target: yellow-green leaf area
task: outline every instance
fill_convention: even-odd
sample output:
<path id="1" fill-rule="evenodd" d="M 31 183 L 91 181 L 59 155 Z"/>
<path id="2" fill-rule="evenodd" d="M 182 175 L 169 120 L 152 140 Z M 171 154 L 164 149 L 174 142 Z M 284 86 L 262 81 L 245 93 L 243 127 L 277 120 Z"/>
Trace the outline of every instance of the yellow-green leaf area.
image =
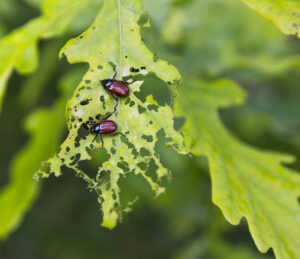
<path id="1" fill-rule="evenodd" d="M 299 218 L 300 214 L 298 199 L 300 192 L 300 175 L 281 164 L 293 161 L 292 157 L 272 152 L 263 151 L 244 144 L 229 133 L 220 120 L 217 109 L 223 107 L 239 104 L 243 101 L 245 94 L 234 82 L 223 80 L 212 83 L 208 83 L 197 81 L 193 81 L 185 85 L 181 96 L 177 99 L 175 109 L 178 116 L 183 116 L 187 119 L 182 129 L 185 137 L 185 142 L 193 154 L 208 156 L 212 182 L 212 198 L 214 203 L 219 206 L 227 220 L 232 224 L 239 224 L 242 217 L 246 218 L 253 238 L 260 252 L 266 252 L 269 248 L 273 248 L 277 258 L 300 258 L 300 242 L 299 238 L 300 228 Z M 186 114 L 186 110 L 191 111 Z"/>
<path id="2" fill-rule="evenodd" d="M 257 12 L 277 26 L 283 33 L 291 35 L 300 35 L 300 2 L 297 0 L 275 0 L 277 1 L 271 0 L 243 0 L 249 7 Z"/>
<path id="3" fill-rule="evenodd" d="M 95 191 L 98 195 L 98 200 L 102 207 L 103 217 L 102 226 L 109 228 L 115 227 L 122 210 L 129 211 L 130 201 L 126 204 L 120 204 L 120 190 L 118 184 L 120 178 L 124 178 L 129 174 L 141 175 L 149 184 L 157 196 L 165 191 L 160 183 L 161 179 L 169 175 L 168 170 L 161 164 L 159 156 L 154 149 L 157 141 L 157 132 L 163 129 L 167 141 L 167 145 L 172 146 L 178 153 L 186 153 L 181 134 L 174 130 L 173 111 L 168 105 L 160 106 L 150 94 L 144 102 L 134 94 L 139 92 L 145 76 L 149 73 L 153 73 L 171 86 L 177 84 L 181 79 L 180 75 L 176 68 L 165 61 L 161 60 L 146 47 L 140 35 L 141 26 L 148 26 L 147 18 L 140 0 L 106 0 L 95 21 L 86 31 L 76 38 L 69 41 L 61 51 L 61 56 L 66 56 L 69 62 L 89 62 L 89 69 L 78 86 L 73 96 L 69 101 L 66 108 L 66 114 L 69 132 L 68 136 L 55 156 L 47 161 L 36 176 L 48 177 L 51 172 L 59 177 L 63 165 L 75 170 L 77 176 L 85 180 L 88 184 L 89 189 Z M 104 147 L 110 157 L 103 165 L 98 167 L 98 172 L 94 172 L 94 178 L 81 170 L 79 162 L 92 158 L 91 151 L 96 152 L 102 147 L 99 140 L 92 142 L 94 136 L 83 130 L 82 123 L 87 121 L 91 117 L 95 118 L 98 114 L 101 118 L 114 110 L 115 101 L 101 85 L 100 80 L 112 78 L 116 70 L 118 80 L 136 80 L 129 85 L 130 93 L 128 97 L 121 99 L 116 112 L 110 119 L 116 122 L 118 129 L 124 136 L 117 135 L 109 136 L 103 135 Z M 82 105 L 81 101 L 88 101 L 87 105 Z"/>

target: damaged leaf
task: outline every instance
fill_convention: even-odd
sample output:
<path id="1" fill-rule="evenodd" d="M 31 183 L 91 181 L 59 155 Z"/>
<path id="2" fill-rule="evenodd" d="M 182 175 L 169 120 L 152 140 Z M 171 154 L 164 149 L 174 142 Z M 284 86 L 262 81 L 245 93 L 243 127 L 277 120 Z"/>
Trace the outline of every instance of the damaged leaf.
<path id="1" fill-rule="evenodd" d="M 169 145 L 181 153 L 186 153 L 181 134 L 174 130 L 173 113 L 169 106 L 159 106 L 150 94 L 143 103 L 134 93 L 139 92 L 145 76 L 149 73 L 153 73 L 162 80 L 171 85 L 175 85 L 182 79 L 176 68 L 161 60 L 146 47 L 140 35 L 141 26 L 149 26 L 148 19 L 144 11 L 140 0 L 106 0 L 94 23 L 86 31 L 76 38 L 69 41 L 61 51 L 61 56 L 66 56 L 70 63 L 81 62 L 89 62 L 89 70 L 85 75 L 66 107 L 66 115 L 69 132 L 68 136 L 57 153 L 45 163 L 36 176 L 41 177 L 47 177 L 52 173 L 60 177 L 62 165 L 73 169 L 77 176 L 85 180 L 88 184 L 89 189 L 95 191 L 98 195 L 98 200 L 102 207 L 103 215 L 102 225 L 108 228 L 114 228 L 124 206 L 128 211 L 128 206 L 120 204 L 120 190 L 118 184 L 120 177 L 125 177 L 129 173 L 143 176 L 157 196 L 165 190 L 160 184 L 160 180 L 169 174 L 167 169 L 161 164 L 159 157 L 155 150 L 155 145 L 157 141 L 157 132 L 163 129 Z M 92 142 L 94 136 L 84 132 L 82 123 L 98 115 L 102 118 L 114 109 L 115 101 L 102 87 L 100 80 L 112 78 L 116 70 L 118 80 L 138 80 L 130 85 L 130 95 L 125 99 L 120 100 L 117 111 L 110 119 L 117 123 L 119 131 L 126 136 L 103 136 L 104 146 L 110 156 L 109 160 L 105 162 L 92 177 L 80 169 L 80 161 L 92 159 L 90 152 L 101 148 L 101 142 Z M 150 177 L 150 164 L 154 164 L 155 177 Z"/>

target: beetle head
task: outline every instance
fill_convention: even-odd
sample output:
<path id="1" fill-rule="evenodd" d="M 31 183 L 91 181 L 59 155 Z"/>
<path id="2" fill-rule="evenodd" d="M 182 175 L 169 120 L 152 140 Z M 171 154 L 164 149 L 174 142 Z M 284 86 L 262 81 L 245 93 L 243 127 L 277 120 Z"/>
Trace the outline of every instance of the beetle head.
<path id="1" fill-rule="evenodd" d="M 108 80 L 101 80 L 101 83 L 104 88 L 107 89 L 113 84 L 113 81 L 110 79 L 106 79 Z"/>
<path id="2" fill-rule="evenodd" d="M 95 133 L 95 127 L 91 127 L 90 129 L 90 133 Z"/>

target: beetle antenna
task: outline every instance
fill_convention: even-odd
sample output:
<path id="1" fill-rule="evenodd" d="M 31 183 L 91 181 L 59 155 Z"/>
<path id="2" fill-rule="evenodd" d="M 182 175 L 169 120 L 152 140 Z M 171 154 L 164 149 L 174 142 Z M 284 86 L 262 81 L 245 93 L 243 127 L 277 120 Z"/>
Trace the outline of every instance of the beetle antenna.
<path id="1" fill-rule="evenodd" d="M 92 117 L 89 117 L 89 121 L 92 125 L 96 125 L 97 124 Z"/>
<path id="2" fill-rule="evenodd" d="M 113 80 L 114 80 L 117 74 L 117 71 L 115 71 L 115 73 L 112 79 Z"/>
<path id="3" fill-rule="evenodd" d="M 94 117 L 98 120 L 100 120 L 101 115 L 99 114 Z"/>
<path id="4" fill-rule="evenodd" d="M 110 116 L 114 114 L 116 110 L 113 111 L 113 112 L 109 114 L 100 121 L 106 121 Z"/>

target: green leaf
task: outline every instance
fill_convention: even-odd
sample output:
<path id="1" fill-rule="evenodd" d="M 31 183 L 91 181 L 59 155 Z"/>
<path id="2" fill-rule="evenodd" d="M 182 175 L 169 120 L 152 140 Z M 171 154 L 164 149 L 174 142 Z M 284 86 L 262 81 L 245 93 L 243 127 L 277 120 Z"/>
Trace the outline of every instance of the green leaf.
<path id="1" fill-rule="evenodd" d="M 219 0 L 212 0 L 208 1 L 191 1 L 189 4 L 184 1 L 178 6 L 169 7 L 168 13 L 159 14 L 166 9 L 161 7 L 158 17 L 151 14 L 156 12 L 155 5 L 148 4 L 151 17 L 153 16 L 158 24 L 161 31 L 154 40 L 150 34 L 150 37 L 155 43 L 162 39 L 168 43 L 166 52 L 170 51 L 170 44 L 175 49 L 182 49 L 178 63 L 182 68 L 181 72 L 198 74 L 200 73 L 206 76 L 217 78 L 225 74 L 234 73 L 234 77 L 238 77 L 247 82 L 256 80 L 263 75 L 272 76 L 281 74 L 292 68 L 298 69 L 299 65 L 299 54 L 294 52 L 293 41 L 287 41 L 286 36 L 281 33 L 276 27 L 252 11 L 240 1 L 230 0 L 225 1 Z M 210 13 L 214 13 L 213 20 Z M 153 0 L 160 2 L 157 4 L 161 5 L 160 0 Z M 160 48 L 164 47 L 165 44 L 161 44 Z M 166 17 L 165 21 L 160 17 Z"/>
<path id="2" fill-rule="evenodd" d="M 53 37 L 62 33 L 67 27 L 72 20 L 72 18 L 91 0 L 80 0 L 76 1 L 66 0 L 48 0 L 43 2 L 43 15 L 37 18 L 32 20 L 20 28 L 14 31 L 2 39 L 0 41 L 0 61 L 1 59 L 0 68 L 0 112 L 4 96 L 8 78 L 14 69 L 23 74 L 31 73 L 37 68 L 38 62 L 38 52 L 37 45 L 39 40 Z"/>
<path id="3" fill-rule="evenodd" d="M 61 133 L 64 124 L 63 115 L 59 110 L 64 109 L 61 105 L 51 110 L 40 110 L 34 113 L 26 119 L 25 126 L 26 131 L 30 134 L 31 140 L 19 153 L 13 161 L 10 176 L 10 182 L 0 191 L 0 208 L 1 212 L 0 217 L 0 238 L 3 239 L 7 237 L 18 225 L 24 214 L 31 205 L 39 190 L 39 185 L 33 179 L 33 175 L 40 166 L 41 161 L 53 153 L 57 147 L 58 138 Z"/>
<path id="4" fill-rule="evenodd" d="M 300 227 L 299 220 L 300 212 L 297 199 L 300 194 L 300 176 L 282 165 L 283 162 L 288 163 L 293 161 L 292 157 L 276 153 L 259 150 L 242 143 L 230 134 L 222 124 L 217 112 L 218 108 L 241 103 L 246 95 L 237 85 L 230 81 L 223 80 L 213 83 L 207 83 L 195 81 L 184 85 L 181 97 L 176 101 L 175 108 L 177 115 L 186 117 L 186 122 L 182 130 L 184 134 L 186 143 L 193 154 L 208 156 L 212 181 L 212 198 L 214 203 L 220 207 L 226 219 L 232 224 L 237 225 L 243 216 L 247 219 L 250 231 L 259 250 L 265 253 L 271 246 L 274 250 L 277 258 L 300 258 L 300 244 L 299 235 Z"/>
<path id="5" fill-rule="evenodd" d="M 120 190 L 118 184 L 120 177 L 125 178 L 128 173 L 132 173 L 143 176 L 157 196 L 165 190 L 159 183 L 162 178 L 168 175 L 168 171 L 161 163 L 158 155 L 155 151 L 155 145 L 157 141 L 156 133 L 163 128 L 169 145 L 173 147 L 180 153 L 185 153 L 182 136 L 173 127 L 173 113 L 169 106 L 159 106 L 151 95 L 143 102 L 133 94 L 139 92 L 144 76 L 150 73 L 154 73 L 161 79 L 172 85 L 176 84 L 181 78 L 176 68 L 157 58 L 144 44 L 140 35 L 141 25 L 148 26 L 147 19 L 140 0 L 106 0 L 95 21 L 88 30 L 78 37 L 69 41 L 61 52 L 61 56 L 66 56 L 69 62 L 88 62 L 90 68 L 67 105 L 66 112 L 69 134 L 56 155 L 47 161 L 42 169 L 38 172 L 37 177 L 48 177 L 51 172 L 60 177 L 62 165 L 64 165 L 75 170 L 76 174 L 87 182 L 90 189 L 96 191 L 103 210 L 103 220 L 102 225 L 108 228 L 114 228 L 122 210 L 126 205 L 122 206 L 120 202 Z M 111 158 L 99 167 L 96 177 L 90 177 L 80 169 L 80 161 L 92 159 L 89 150 L 98 150 L 102 147 L 100 142 L 92 142 L 94 135 L 83 136 L 80 131 L 82 123 L 99 114 L 103 117 L 114 110 L 115 102 L 109 94 L 104 90 L 99 81 L 113 76 L 114 72 L 113 67 L 118 72 L 117 79 L 128 78 L 132 75 L 137 75 L 138 81 L 130 84 L 130 96 L 120 102 L 117 109 L 117 113 L 110 118 L 118 124 L 118 131 L 124 133 L 125 137 L 119 135 L 111 137 L 104 135 L 104 146 Z M 82 100 L 89 100 L 89 104 L 84 106 L 79 105 Z M 154 178 L 148 175 L 150 170 L 155 174 Z M 139 72 L 134 73 L 133 69 Z M 155 164 L 154 168 L 150 167 Z"/>
<path id="6" fill-rule="evenodd" d="M 247 246 L 243 245 L 230 244 L 228 241 L 220 239 L 213 239 L 210 243 L 206 236 L 204 237 L 199 237 L 191 241 L 185 246 L 176 253 L 174 259 L 198 258 L 211 258 L 234 259 L 271 259 L 271 257 L 259 254 L 260 253 L 249 249 Z"/>
<path id="7" fill-rule="evenodd" d="M 24 126 L 30 136 L 30 140 L 26 146 L 19 152 L 13 160 L 10 172 L 10 181 L 4 188 L 0 190 L 0 239 L 5 239 L 19 224 L 27 210 L 29 209 L 39 192 L 39 184 L 33 180 L 34 173 L 39 169 L 41 162 L 54 153 L 58 146 L 63 129 L 65 125 L 64 114 L 64 109 L 67 98 L 73 90 L 74 83 L 78 82 L 78 77 L 82 71 L 75 70 L 74 72 L 65 76 L 61 81 L 62 95 L 52 107 L 48 109 L 39 109 L 26 118 Z"/>
<path id="8" fill-rule="evenodd" d="M 300 2 L 297 0 L 275 0 L 277 1 L 271 0 L 243 0 L 248 6 L 273 23 L 284 33 L 290 35 L 300 35 Z"/>
<path id="9" fill-rule="evenodd" d="M 235 259 L 254 259 L 252 258 L 259 259 L 271 259 L 274 257 L 260 254 L 252 249 L 251 249 L 246 245 L 240 245 L 232 244 L 227 241 L 223 240 L 218 240 L 213 246 L 211 250 L 212 252 L 212 257 L 214 258 Z"/>

